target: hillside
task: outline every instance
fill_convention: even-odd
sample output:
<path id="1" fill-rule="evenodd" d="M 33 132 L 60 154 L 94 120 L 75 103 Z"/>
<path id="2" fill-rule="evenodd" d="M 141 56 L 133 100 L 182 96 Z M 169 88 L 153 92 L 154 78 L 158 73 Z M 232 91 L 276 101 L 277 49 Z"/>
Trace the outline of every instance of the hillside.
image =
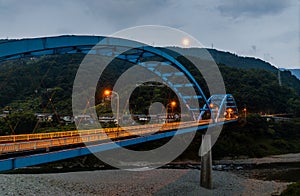
<path id="1" fill-rule="evenodd" d="M 250 69 L 263 70 L 271 72 L 277 75 L 278 73 L 278 69 L 269 63 L 260 59 L 255 58 L 251 57 L 242 57 L 228 52 L 220 51 L 213 49 L 208 49 L 209 52 L 217 64 L 224 64 L 224 65 L 239 69 L 243 69 L 248 70 Z M 281 76 L 282 84 L 289 87 L 294 89 L 299 96 L 300 96 L 300 70 L 295 69 L 297 70 L 284 70 L 280 72 Z M 297 78 L 298 75 L 298 80 Z"/>
<path id="2" fill-rule="evenodd" d="M 213 49 L 208 49 L 209 52 L 212 56 L 217 64 L 225 64 L 225 65 L 241 69 L 261 69 L 273 72 L 274 72 L 278 71 L 276 70 L 278 69 L 269 63 L 260 59 L 255 58 L 251 57 L 244 57 L 233 54 L 229 52 L 220 51 Z"/>
<path id="3" fill-rule="evenodd" d="M 269 63 L 260 59 L 255 58 L 251 57 L 244 57 L 233 54 L 229 52 L 215 50 L 215 49 L 190 48 L 187 49 L 183 48 L 174 47 L 170 47 L 165 51 L 176 56 L 180 56 L 180 54 L 184 54 L 186 56 L 196 57 L 201 56 L 202 60 L 208 60 L 211 58 L 207 57 L 207 50 L 211 56 L 217 64 L 221 65 L 225 65 L 232 68 L 244 70 L 250 71 L 248 70 L 267 71 L 277 77 L 273 79 L 276 80 L 279 85 L 278 76 L 278 69 Z M 281 79 L 283 85 L 294 89 L 300 97 L 300 80 L 296 78 L 297 73 L 299 74 L 298 70 L 289 70 L 283 69 L 285 70 L 281 70 Z M 174 49 L 179 53 L 175 53 L 171 51 L 169 51 Z M 290 72 L 293 71 L 293 74 Z"/>
<path id="4" fill-rule="evenodd" d="M 289 69 L 289 70 L 292 74 L 292 75 L 296 76 L 300 81 L 300 69 Z"/>
<path id="5" fill-rule="evenodd" d="M 260 59 L 255 58 L 251 57 L 247 57 L 239 56 L 235 54 L 229 52 L 221 51 L 214 49 L 191 48 L 188 49 L 175 47 L 175 48 L 179 53 L 187 55 L 196 57 L 200 54 L 201 56 L 205 56 L 205 52 L 208 51 L 214 60 L 217 64 L 223 64 L 232 67 L 242 69 L 261 69 L 273 72 L 277 72 L 277 68 L 272 65 L 269 63 Z M 173 49 L 174 47 L 170 47 L 167 49 Z"/>
<path id="6" fill-rule="evenodd" d="M 73 81 L 75 78 L 76 72 L 83 57 L 83 55 L 66 55 L 62 56 L 48 56 L 31 59 L 16 60 L 8 61 L 0 63 L 0 109 L 8 106 L 14 109 L 21 109 L 26 111 L 39 112 L 47 112 L 52 111 L 52 105 L 53 103 L 60 113 L 67 114 L 71 114 L 71 96 L 73 85 Z M 49 103 L 50 98 L 52 103 Z"/>
<path id="7" fill-rule="evenodd" d="M 79 65 L 84 55 L 57 55 L 55 56 L 46 56 L 32 59 L 28 59 L 9 61 L 0 63 L 0 108 L 10 107 L 16 110 L 22 110 L 36 112 L 53 112 L 53 108 L 61 114 L 68 115 L 72 114 L 71 105 L 71 95 L 73 86 L 73 82 Z M 209 51 L 218 63 L 225 82 L 227 92 L 234 95 L 240 108 L 247 106 L 251 112 L 277 113 L 285 113 L 297 111 L 300 92 L 300 81 L 288 71 L 282 71 L 281 75 L 283 86 L 279 86 L 277 75 L 277 69 L 264 61 L 257 59 L 245 57 L 240 57 L 231 53 L 212 50 Z M 108 75 L 106 76 L 105 87 L 110 86 L 109 81 L 114 81 L 121 74 L 120 70 L 126 70 L 123 63 L 123 68 L 118 67 L 119 65 L 113 63 Z M 205 86 L 205 83 L 199 74 L 195 76 L 201 86 Z M 191 56 L 200 49 L 182 49 L 187 51 Z M 201 63 L 203 59 L 194 58 Z M 189 62 L 182 62 L 187 66 Z M 178 56 L 179 61 L 184 61 Z M 137 93 L 142 96 L 145 93 Z M 151 96 L 151 94 L 145 94 L 145 96 Z M 163 93 L 159 95 L 164 98 Z"/>

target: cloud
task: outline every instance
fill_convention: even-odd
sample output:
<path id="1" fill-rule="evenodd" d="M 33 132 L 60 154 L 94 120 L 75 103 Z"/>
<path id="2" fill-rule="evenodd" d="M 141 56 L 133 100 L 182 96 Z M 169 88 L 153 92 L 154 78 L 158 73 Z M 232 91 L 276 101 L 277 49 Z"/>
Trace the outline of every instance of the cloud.
<path id="1" fill-rule="evenodd" d="M 274 57 L 271 63 L 282 66 L 287 65 L 299 66 L 299 5 L 299 0 L 216 0 L 191 0 L 187 1 L 169 0 L 76 0 L 63 1 L 43 0 L 28 0 L 24 1 L 16 0 L 0 0 L 0 38 L 19 38 L 48 36 L 68 34 L 109 35 L 123 29 L 139 25 L 164 25 L 179 29 L 191 34 L 206 46 L 214 45 L 216 49 L 226 50 L 244 55 L 249 55 L 261 58 L 265 57 L 267 53 Z"/>
<path id="2" fill-rule="evenodd" d="M 163 9 L 169 6 L 170 2 L 167 0 L 144 0 L 142 1 L 128 0 L 108 1 L 90 0 L 85 2 L 86 10 L 86 14 L 91 16 L 100 20 L 104 20 L 109 21 L 115 26 L 117 25 L 119 29 L 120 28 L 137 25 L 139 21 L 147 17 L 150 17 L 161 11 Z"/>
<path id="3" fill-rule="evenodd" d="M 228 0 L 223 2 L 221 5 L 217 6 L 217 8 L 222 15 L 227 16 L 234 18 L 237 18 L 245 16 L 245 17 L 249 16 L 250 17 L 260 17 L 266 15 L 274 15 L 280 13 L 284 10 L 291 5 L 291 0 Z"/>

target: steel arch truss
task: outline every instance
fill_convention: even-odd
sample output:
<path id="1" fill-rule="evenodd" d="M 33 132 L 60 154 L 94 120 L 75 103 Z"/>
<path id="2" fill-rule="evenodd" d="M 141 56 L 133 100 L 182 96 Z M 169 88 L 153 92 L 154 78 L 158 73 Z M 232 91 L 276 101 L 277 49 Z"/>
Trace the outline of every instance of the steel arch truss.
<path id="1" fill-rule="evenodd" d="M 98 54 L 117 58 L 132 63 L 137 64 L 152 72 L 158 76 L 175 91 L 191 113 L 192 113 L 195 120 L 201 118 L 204 111 L 209 111 L 216 119 L 222 117 L 221 112 L 228 107 L 229 101 L 231 95 L 226 96 L 226 105 L 224 106 L 224 99 L 219 105 L 220 109 L 216 116 L 212 113 L 213 109 L 209 105 L 210 103 L 214 103 L 219 95 L 214 95 L 208 101 L 206 98 L 201 88 L 196 80 L 187 68 L 175 59 L 176 58 L 160 49 L 129 40 L 117 38 L 111 38 L 100 36 L 59 36 L 57 37 L 51 37 L 17 40 L 4 42 L 0 43 L 0 62 L 2 61 L 27 57 L 61 54 L 74 54 L 78 53 L 89 54 Z M 162 68 L 165 66 L 171 66 L 177 69 L 171 72 L 164 72 Z M 188 93 L 184 93 L 188 89 L 194 89 L 197 94 L 192 96 Z M 183 77 L 188 78 L 188 83 L 179 83 Z M 200 100 L 205 106 L 201 108 L 199 106 Z M 198 107 L 194 107 L 195 104 L 191 103 L 196 101 L 198 103 Z M 170 78 L 178 78 L 175 81 Z M 96 45 L 100 42 L 100 45 Z"/>
<path id="2" fill-rule="evenodd" d="M 199 117 L 200 117 L 200 120 L 204 114 L 205 109 L 208 107 L 210 107 L 211 113 L 211 119 L 212 119 L 216 122 L 223 121 L 226 119 L 234 119 L 238 118 L 238 109 L 234 98 L 233 95 L 229 94 L 215 94 L 217 95 L 212 95 L 208 100 L 208 106 L 206 105 L 203 106 L 203 113 L 202 111 Z"/>

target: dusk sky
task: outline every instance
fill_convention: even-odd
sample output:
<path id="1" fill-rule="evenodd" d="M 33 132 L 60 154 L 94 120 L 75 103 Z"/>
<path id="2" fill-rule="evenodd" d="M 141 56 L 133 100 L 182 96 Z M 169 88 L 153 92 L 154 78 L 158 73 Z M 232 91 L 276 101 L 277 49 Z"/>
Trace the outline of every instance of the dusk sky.
<path id="1" fill-rule="evenodd" d="M 243 56 L 253 56 L 267 61 L 277 67 L 290 68 L 300 68 L 300 11 L 300 0 L 202 0 L 181 1 L 177 0 L 117 0 L 113 1 L 95 0 L 28 0 L 24 1 L 16 0 L 0 0 L 0 39 L 50 36 L 70 34 L 77 35 L 109 35 L 123 29 L 139 25 L 164 25 L 179 29 L 188 33 L 196 38 L 206 47 L 227 51 Z"/>

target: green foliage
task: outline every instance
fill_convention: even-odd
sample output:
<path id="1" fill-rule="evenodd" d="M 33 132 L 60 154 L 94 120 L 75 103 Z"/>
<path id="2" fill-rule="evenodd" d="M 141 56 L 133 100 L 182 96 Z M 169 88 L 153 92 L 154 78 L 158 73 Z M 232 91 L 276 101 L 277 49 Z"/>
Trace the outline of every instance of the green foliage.
<path id="1" fill-rule="evenodd" d="M 140 86 L 134 90 L 130 97 L 129 104 L 130 102 L 129 107 L 133 114 L 149 114 L 149 108 L 151 104 L 155 102 L 159 102 L 163 104 L 166 108 L 171 101 L 175 101 L 178 105 L 179 101 L 175 93 L 168 87 L 164 85 L 162 86 L 155 86 L 155 82 L 153 86 L 150 85 L 154 83 L 147 83 L 145 84 Z M 172 108 L 168 107 L 169 112 L 179 113 L 179 108 L 181 108 L 177 106 L 177 107 L 170 109 Z"/>
<path id="2" fill-rule="evenodd" d="M 273 136 L 276 138 L 292 138 L 290 139 L 296 138 L 300 138 L 300 134 L 299 129 L 300 125 L 300 121 L 299 119 L 295 119 L 291 121 L 283 121 L 275 123 L 274 123 L 273 127 L 276 131 L 276 134 Z"/>
<path id="3" fill-rule="evenodd" d="M 95 106 L 96 108 L 95 107 L 96 112 L 99 117 L 111 117 L 113 116 L 111 106 L 111 102 L 107 100 L 106 100 L 101 103 Z"/>
<path id="4" fill-rule="evenodd" d="M 213 159 L 221 159 L 225 157 L 231 157 L 236 158 L 240 156 L 245 157 L 262 157 L 275 154 L 294 153 L 300 152 L 300 137 L 299 127 L 300 119 L 296 119 L 286 122 L 269 122 L 264 118 L 262 118 L 258 115 L 249 115 L 246 122 L 243 118 L 237 122 L 224 125 L 221 133 L 212 149 Z M 197 132 L 195 137 L 192 142 L 182 155 L 177 158 L 177 161 L 188 160 L 198 161 L 199 157 L 198 154 L 201 142 L 202 132 Z"/>
<path id="5" fill-rule="evenodd" d="M 224 64 L 231 67 L 241 69 L 260 69 L 269 71 L 273 72 L 277 72 L 277 69 L 269 63 L 262 60 L 251 57 L 244 57 L 233 54 L 229 52 L 214 50 L 216 49 L 194 48 L 185 49 L 183 48 L 176 48 L 176 51 L 189 56 L 199 56 L 199 54 L 202 54 L 202 56 L 206 56 L 206 51 L 208 51 L 211 56 L 217 64 Z M 172 50 L 175 47 L 169 47 L 168 49 Z M 172 51 L 168 53 L 172 53 Z"/>
<path id="6" fill-rule="evenodd" d="M 287 108 L 288 106 L 288 112 L 290 112 L 294 114 L 296 114 L 294 115 L 300 117 L 300 99 L 294 98 L 290 98 L 287 103 L 288 104 Z"/>
<path id="7" fill-rule="evenodd" d="M 298 182 L 290 184 L 291 185 L 288 185 L 287 189 L 282 192 L 281 195 L 282 196 L 299 196 L 300 194 L 300 181 L 298 181 Z"/>
<path id="8" fill-rule="evenodd" d="M 33 59 L 33 60 L 26 59 L 3 62 L 0 65 L 0 108 L 9 105 L 14 110 L 18 110 L 53 113 L 54 111 L 62 115 L 72 115 L 71 98 L 73 83 L 77 69 L 84 55 L 58 55 L 56 56 L 47 56 Z M 277 73 L 276 69 L 267 63 L 257 59 L 239 57 L 232 54 L 210 50 L 211 53 L 218 63 L 222 63 L 227 65 L 218 65 L 223 76 L 227 92 L 233 94 L 240 109 L 246 105 L 249 112 L 276 113 L 293 113 L 299 117 L 300 105 L 300 81 L 298 80 L 287 71 L 282 73 L 283 87 L 279 86 L 277 78 Z M 104 88 L 111 88 L 122 73 L 133 65 L 115 60 L 105 69 L 98 85 L 96 96 L 96 105 L 102 102 Z M 153 100 L 163 101 L 162 98 L 172 99 L 177 98 L 167 91 L 156 89 L 149 89 L 145 88 L 135 92 L 137 96 L 134 102 L 139 104 L 131 107 L 139 108 L 135 113 L 142 113 L 147 112 L 144 108 Z M 197 72 L 191 63 L 184 58 L 179 56 L 178 60 L 188 67 L 196 78 L 206 96 L 209 96 L 209 91 L 201 73 Z M 209 62 L 196 57 L 192 57 L 198 64 L 203 65 L 202 69 L 206 68 Z M 145 105 L 140 107 L 139 103 Z"/>
<path id="9" fill-rule="evenodd" d="M 52 123 L 48 122 L 39 122 L 38 125 L 37 130 L 36 128 L 35 133 L 44 133 L 53 132 L 70 131 L 77 130 L 76 125 L 74 124 L 64 125 L 56 126 L 54 127 Z"/>
<path id="10" fill-rule="evenodd" d="M 257 115 L 249 115 L 247 121 L 241 120 L 237 123 L 225 125 L 218 140 L 216 144 L 213 148 L 213 153 L 215 158 L 221 158 L 227 156 L 241 156 L 260 157 L 273 154 L 279 154 L 295 152 L 300 152 L 300 134 L 299 130 L 300 120 L 296 119 L 288 121 L 270 122 L 266 121 L 266 119 L 262 118 Z"/>
<path id="11" fill-rule="evenodd" d="M 292 113 L 296 116 L 299 116 L 300 98 L 300 80 L 298 80 L 288 71 L 282 72 L 282 77 L 284 77 L 282 86 L 279 85 L 276 68 L 272 67 L 269 70 L 267 67 L 272 65 L 261 66 L 263 67 L 252 66 L 249 64 L 247 68 L 238 65 L 232 66 L 221 64 L 219 64 L 219 68 L 223 77 L 227 93 L 233 94 L 237 103 L 239 109 L 247 107 L 248 112 L 255 113 Z M 209 96 L 209 90 L 202 76 L 188 60 L 182 57 L 176 58 L 189 69 L 193 74 L 207 97 Z M 205 71 L 211 62 L 194 57 L 189 57 L 198 65 L 200 65 L 201 71 Z M 237 57 L 236 63 L 239 64 L 242 60 Z M 252 59 L 250 62 L 254 63 L 257 61 Z M 228 55 L 228 59 L 233 56 Z M 262 61 L 260 63 L 266 63 Z"/>
<path id="12" fill-rule="evenodd" d="M 225 52 L 212 49 L 208 49 L 209 52 L 217 63 L 219 64 L 219 63 L 236 68 L 243 69 L 259 69 L 275 72 L 277 71 L 277 69 L 269 63 L 262 60 L 251 57 L 242 57 L 235 54 L 233 54 L 229 52 Z"/>
<path id="13" fill-rule="evenodd" d="M 82 59 L 83 55 L 65 55 L 61 56 L 49 56 L 32 59 L 26 59 L 7 61 L 0 63 L 0 108 L 9 105 L 15 110 L 19 110 L 39 112 L 52 112 L 57 109 L 60 114 L 71 114 L 71 95 L 73 86 L 73 82 L 79 65 Z"/>
<path id="14" fill-rule="evenodd" d="M 10 114 L 4 118 L 2 119 L 0 119 L 0 135 L 16 134 L 31 133 L 32 133 L 36 126 L 38 120 L 34 114 L 29 112 L 16 112 L 18 113 L 14 113 Z"/>
<path id="15" fill-rule="evenodd" d="M 239 108 L 243 108 L 245 104 L 249 112 L 266 113 L 285 113 L 292 112 L 296 114 L 295 108 L 300 107 L 300 97 L 296 94 L 295 90 L 289 87 L 285 86 L 279 86 L 276 75 L 270 72 L 262 70 L 243 70 L 232 68 L 223 65 L 219 65 L 220 69 L 224 79 L 227 92 L 230 92 L 235 98 Z M 294 103 L 296 106 L 291 105 Z M 293 102 L 290 100 L 294 100 Z"/>

